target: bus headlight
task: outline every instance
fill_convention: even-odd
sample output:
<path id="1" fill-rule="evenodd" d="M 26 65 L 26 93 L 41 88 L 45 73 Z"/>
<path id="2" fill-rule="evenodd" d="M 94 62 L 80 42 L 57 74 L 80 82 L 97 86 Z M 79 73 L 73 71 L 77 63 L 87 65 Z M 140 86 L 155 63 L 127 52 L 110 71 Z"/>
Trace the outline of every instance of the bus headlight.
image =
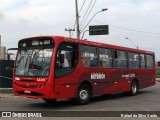
<path id="1" fill-rule="evenodd" d="M 15 77 L 15 80 L 20 80 L 20 78 L 19 77 Z"/>

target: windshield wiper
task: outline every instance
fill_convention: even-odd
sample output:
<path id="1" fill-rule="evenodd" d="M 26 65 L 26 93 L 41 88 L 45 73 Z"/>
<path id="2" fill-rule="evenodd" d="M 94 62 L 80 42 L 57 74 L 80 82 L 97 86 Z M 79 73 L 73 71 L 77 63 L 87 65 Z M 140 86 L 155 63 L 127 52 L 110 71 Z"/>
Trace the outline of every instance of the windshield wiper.
<path id="1" fill-rule="evenodd" d="M 34 60 L 33 62 L 34 59 L 41 50 L 45 48 L 44 47 L 40 48 L 37 52 L 35 52 L 32 59 L 31 60 L 30 64 L 33 64 Z M 32 52 L 32 54 L 33 54 L 33 53 Z"/>
<path id="2" fill-rule="evenodd" d="M 34 50 L 32 51 L 31 57 L 33 58 L 29 61 L 29 65 L 28 65 L 28 71 L 27 71 L 27 75 L 29 74 L 29 70 L 30 70 L 30 65 L 32 65 L 34 61 L 33 60 L 34 60 L 34 58 L 36 57 L 39 52 L 41 51 L 42 49 L 44 49 L 44 47 L 40 48 L 37 52 L 34 53 L 34 55 L 33 55 Z M 32 56 L 33 56 L 33 57 Z"/>

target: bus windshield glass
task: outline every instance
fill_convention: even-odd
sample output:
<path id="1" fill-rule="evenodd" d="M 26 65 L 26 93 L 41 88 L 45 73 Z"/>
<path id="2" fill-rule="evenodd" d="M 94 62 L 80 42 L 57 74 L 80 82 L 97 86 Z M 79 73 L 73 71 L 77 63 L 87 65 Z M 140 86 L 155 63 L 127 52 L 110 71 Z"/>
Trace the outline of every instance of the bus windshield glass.
<path id="1" fill-rule="evenodd" d="M 52 58 L 53 48 L 48 48 L 42 47 L 44 48 L 32 49 L 23 49 L 18 51 L 18 53 L 16 61 L 15 75 L 17 76 L 34 77 L 32 76 L 37 77 L 35 76 L 39 77 L 44 76 L 44 77 L 49 75 L 51 59 Z"/>

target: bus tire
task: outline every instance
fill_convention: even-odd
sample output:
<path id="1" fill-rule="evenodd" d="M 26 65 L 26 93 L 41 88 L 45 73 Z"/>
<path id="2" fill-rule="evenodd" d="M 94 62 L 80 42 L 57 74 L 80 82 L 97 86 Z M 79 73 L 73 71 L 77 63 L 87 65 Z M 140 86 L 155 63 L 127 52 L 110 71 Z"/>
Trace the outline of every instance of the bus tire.
<path id="1" fill-rule="evenodd" d="M 128 92 L 124 92 L 125 95 L 128 95 L 133 96 L 137 94 L 138 90 L 138 84 L 136 80 L 133 80 L 130 87 L 130 91 Z"/>
<path id="2" fill-rule="evenodd" d="M 130 95 L 134 96 L 135 95 L 137 94 L 138 90 L 138 85 L 137 81 L 133 80 L 131 84 L 130 91 Z"/>
<path id="3" fill-rule="evenodd" d="M 84 105 L 88 103 L 91 99 L 92 94 L 91 96 L 92 91 L 91 93 L 91 87 L 90 86 L 86 84 L 82 84 L 82 86 L 81 84 L 77 92 L 76 98 L 73 99 L 74 103 L 80 105 Z"/>
<path id="4" fill-rule="evenodd" d="M 50 103 L 55 103 L 56 101 L 56 99 L 43 99 L 45 102 Z"/>

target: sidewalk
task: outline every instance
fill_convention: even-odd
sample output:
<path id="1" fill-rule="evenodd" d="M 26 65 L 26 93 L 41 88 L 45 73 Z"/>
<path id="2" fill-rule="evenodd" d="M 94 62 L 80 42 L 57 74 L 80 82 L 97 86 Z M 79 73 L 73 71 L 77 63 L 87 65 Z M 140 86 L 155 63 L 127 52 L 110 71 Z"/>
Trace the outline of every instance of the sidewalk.
<path id="1" fill-rule="evenodd" d="M 160 82 L 160 78 L 156 78 L 157 81 Z"/>
<path id="2" fill-rule="evenodd" d="M 0 98 L 4 98 L 15 97 L 13 94 L 10 94 L 0 93 Z"/>
<path id="3" fill-rule="evenodd" d="M 3 98 L 14 97 L 14 95 L 12 91 L 12 88 L 0 88 L 0 98 Z"/>

